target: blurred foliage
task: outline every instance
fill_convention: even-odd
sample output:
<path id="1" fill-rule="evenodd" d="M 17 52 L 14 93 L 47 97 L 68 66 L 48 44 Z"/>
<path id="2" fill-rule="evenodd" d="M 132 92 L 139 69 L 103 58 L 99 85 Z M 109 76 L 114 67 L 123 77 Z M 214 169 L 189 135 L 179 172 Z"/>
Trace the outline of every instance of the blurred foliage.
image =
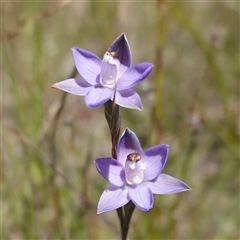
<path id="1" fill-rule="evenodd" d="M 1 3 L 2 25 L 1 37 L 2 43 L 2 109 L 1 120 L 3 128 L 2 135 L 2 175 L 1 179 L 2 201 L 2 239 L 119 239 L 119 222 L 115 211 L 96 216 L 96 208 L 100 195 L 107 185 L 106 181 L 96 172 L 93 162 L 97 157 L 110 156 L 111 144 L 108 128 L 103 115 L 103 107 L 93 110 L 85 107 L 83 98 L 65 94 L 49 87 L 54 83 L 74 75 L 74 66 L 70 50 L 71 46 L 78 46 L 91 51 L 101 57 L 113 40 L 124 31 L 127 36 L 133 53 L 133 64 L 143 61 L 153 62 L 155 66 L 151 75 L 136 88 L 142 98 L 144 111 L 121 109 L 122 130 L 127 126 L 137 134 L 145 148 L 162 142 L 170 145 L 170 154 L 164 172 L 181 179 L 192 187 L 192 192 L 171 195 L 155 196 L 154 208 L 148 212 L 134 211 L 129 234 L 130 239 L 239 239 L 239 233 L 239 87 L 239 3 L 231 1 L 217 2 L 208 1 L 202 2 L 193 1 L 183 2 L 136 2 L 84 1 L 80 2 L 68 1 L 49 2 L 45 1 L 19 2 L 6 1 Z"/>

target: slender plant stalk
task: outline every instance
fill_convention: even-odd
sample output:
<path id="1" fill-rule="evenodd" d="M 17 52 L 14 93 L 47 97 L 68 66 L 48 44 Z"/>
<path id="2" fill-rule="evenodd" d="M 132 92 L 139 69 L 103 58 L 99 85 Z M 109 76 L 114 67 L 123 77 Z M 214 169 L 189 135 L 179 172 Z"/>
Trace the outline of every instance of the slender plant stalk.
<path id="1" fill-rule="evenodd" d="M 164 33 L 164 18 L 165 14 L 164 7 L 164 1 L 162 0 L 158 0 L 157 5 L 158 12 L 157 15 L 157 22 L 156 41 L 155 45 L 156 47 L 156 51 L 154 73 L 154 80 L 155 78 L 154 88 L 155 102 L 152 111 L 152 115 L 149 133 L 150 134 L 149 138 L 153 144 L 154 143 L 160 142 L 161 137 L 162 133 L 161 124 L 162 100 L 162 96 L 163 68 L 162 51 L 163 47 Z"/>
<path id="2" fill-rule="evenodd" d="M 115 102 L 115 94 L 112 102 L 110 99 L 108 102 L 104 104 L 105 110 L 105 116 L 110 130 L 112 145 L 112 157 L 117 160 L 117 146 L 120 134 L 121 124 L 119 112 L 119 107 Z M 135 206 L 131 201 L 123 207 L 117 209 L 117 214 L 120 221 L 121 234 L 121 238 L 122 240 L 126 240 L 127 238 L 131 217 L 135 207 Z"/>

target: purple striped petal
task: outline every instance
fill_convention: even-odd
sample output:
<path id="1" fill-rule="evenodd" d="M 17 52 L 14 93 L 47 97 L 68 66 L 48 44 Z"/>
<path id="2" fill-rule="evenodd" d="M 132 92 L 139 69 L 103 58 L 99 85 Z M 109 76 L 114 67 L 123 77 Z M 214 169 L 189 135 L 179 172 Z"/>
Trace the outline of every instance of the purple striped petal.
<path id="1" fill-rule="evenodd" d="M 148 181 L 157 178 L 164 167 L 166 163 L 168 155 L 169 150 L 169 146 L 166 144 L 158 144 L 160 145 L 153 146 L 147 149 L 143 152 L 141 162 L 144 164 L 146 164 L 146 168 L 144 171 L 144 181 Z"/>
<path id="2" fill-rule="evenodd" d="M 128 193 L 128 188 L 120 188 L 112 185 L 105 189 L 105 190 L 101 196 L 98 204 L 97 213 L 98 214 L 108 211 L 116 209 L 121 207 L 128 203 L 130 199 L 129 200 Z"/>
<path id="3" fill-rule="evenodd" d="M 97 77 L 101 70 L 101 59 L 94 54 L 88 51 L 77 47 L 74 47 L 70 50 L 72 50 L 73 60 L 74 58 L 75 65 L 79 73 L 86 81 L 92 85 L 96 85 L 97 83 Z"/>
<path id="4" fill-rule="evenodd" d="M 116 93 L 115 102 L 119 105 L 123 107 L 129 108 L 132 109 L 143 110 L 142 103 L 141 104 L 141 99 L 137 93 L 134 90 L 130 89 L 125 89 L 127 90 L 116 91 Z"/>
<path id="5" fill-rule="evenodd" d="M 158 178 L 154 181 L 147 182 L 145 183 L 147 187 L 149 187 L 154 194 L 171 194 L 180 192 L 184 191 L 188 191 L 192 189 L 185 183 L 169 175 L 165 174 L 160 174 Z"/>
<path id="6" fill-rule="evenodd" d="M 125 166 L 125 162 L 127 158 L 128 155 L 132 153 L 137 153 L 141 154 L 142 153 L 142 149 L 139 141 L 137 137 L 134 132 L 127 128 L 126 129 L 123 133 L 118 145 L 118 151 L 117 155 L 118 157 L 118 161 L 124 166 Z"/>
<path id="7" fill-rule="evenodd" d="M 100 158 L 95 160 L 95 164 L 98 171 L 104 178 L 112 184 L 119 187 L 123 186 L 125 183 L 125 172 L 123 167 L 121 163 L 112 158 Z"/>
<path id="8" fill-rule="evenodd" d="M 90 108 L 94 108 L 98 107 L 102 105 L 106 102 L 111 98 L 113 94 L 113 90 L 112 90 L 108 88 L 94 88 L 90 91 L 89 91 L 85 97 L 85 102 L 86 106 Z"/>
<path id="9" fill-rule="evenodd" d="M 153 64 L 152 63 L 144 62 L 145 63 L 140 63 L 126 70 L 120 78 L 117 83 L 117 87 L 116 88 L 117 90 L 121 90 L 128 89 L 133 87 L 139 83 L 143 80 L 151 73 L 153 66 Z"/>
<path id="10" fill-rule="evenodd" d="M 131 61 L 132 61 L 131 57 L 131 52 L 129 44 L 125 34 L 123 32 L 123 34 L 119 36 L 119 37 L 115 39 L 109 48 L 108 51 L 113 52 L 117 52 L 120 63 L 128 67 L 132 66 L 131 65 Z"/>
<path id="11" fill-rule="evenodd" d="M 52 88 L 56 88 L 67 92 L 75 95 L 84 96 L 94 87 L 91 85 L 83 79 L 77 79 L 71 78 L 73 79 L 68 79 L 54 84 L 53 86 L 52 84 Z"/>
<path id="12" fill-rule="evenodd" d="M 151 209 L 153 206 L 154 199 L 151 190 L 147 187 L 143 185 L 139 185 L 133 188 L 129 187 L 129 196 L 130 198 L 133 202 L 139 209 L 143 211 L 147 211 Z"/>

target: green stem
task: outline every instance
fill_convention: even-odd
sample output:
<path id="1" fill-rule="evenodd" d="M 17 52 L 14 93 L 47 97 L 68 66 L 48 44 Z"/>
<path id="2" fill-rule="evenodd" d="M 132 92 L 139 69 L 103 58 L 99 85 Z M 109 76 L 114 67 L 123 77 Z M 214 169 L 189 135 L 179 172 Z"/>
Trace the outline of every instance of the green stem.
<path id="1" fill-rule="evenodd" d="M 108 123 L 109 128 L 111 136 L 112 146 L 112 157 L 115 159 L 117 159 L 117 146 L 120 133 L 120 128 L 121 126 L 119 114 L 119 106 L 113 101 L 109 100 L 104 106 L 105 106 L 105 116 Z"/>
<path id="2" fill-rule="evenodd" d="M 119 139 L 121 124 L 119 112 L 119 107 L 115 102 L 115 97 L 112 102 L 110 99 L 108 102 L 104 104 L 105 110 L 105 116 L 108 123 L 109 128 L 111 136 L 112 146 L 112 157 L 117 160 L 117 146 Z M 131 201 L 123 207 L 117 209 L 117 211 L 118 217 L 120 221 L 121 233 L 121 238 L 122 240 L 126 240 L 127 238 L 129 227 L 130 222 L 133 211 L 135 207 L 135 206 Z"/>
<path id="3" fill-rule="evenodd" d="M 162 100 L 162 92 L 163 70 L 162 53 L 164 30 L 164 8 L 163 6 L 164 2 L 163 0 L 159 0 L 157 3 L 157 7 L 159 10 L 157 14 L 156 45 L 155 68 L 154 66 L 155 71 L 154 78 L 155 83 L 154 86 L 154 92 L 155 100 L 154 105 L 152 110 L 151 127 L 150 132 L 149 130 L 150 136 L 151 137 L 149 137 L 153 143 L 158 142 L 160 141 L 161 135 L 162 134 L 161 127 L 161 122 Z"/>

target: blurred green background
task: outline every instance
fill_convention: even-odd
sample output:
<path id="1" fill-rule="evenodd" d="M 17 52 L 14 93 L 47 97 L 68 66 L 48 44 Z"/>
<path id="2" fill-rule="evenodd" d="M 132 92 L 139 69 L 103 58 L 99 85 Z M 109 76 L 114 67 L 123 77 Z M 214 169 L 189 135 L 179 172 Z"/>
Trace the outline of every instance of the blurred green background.
<path id="1" fill-rule="evenodd" d="M 217 2 L 208 1 L 204 2 L 191 1 L 187 2 L 163 2 L 83 1 L 79 2 L 69 1 L 45 2 L 41 1 L 19 2 L 1 2 L 2 24 L 1 40 L 2 44 L 2 111 L 1 115 L 2 129 L 2 173 L 1 180 L 2 192 L 1 223 L 2 239 L 120 239 L 119 225 L 116 210 L 96 216 L 96 209 L 99 197 L 108 184 L 96 171 L 93 161 L 98 157 L 111 156 L 111 143 L 108 127 L 103 114 L 104 108 L 89 109 L 84 106 L 84 98 L 65 94 L 59 90 L 51 89 L 52 84 L 70 77 L 75 70 L 72 58 L 70 48 L 76 46 L 89 50 L 101 58 L 114 39 L 125 31 L 132 51 L 133 64 L 144 61 L 153 62 L 155 67 L 150 76 L 135 88 L 142 98 L 144 111 L 121 109 L 122 130 L 127 126 L 137 134 L 144 148 L 160 143 L 170 144 L 170 153 L 164 172 L 180 179 L 190 185 L 194 191 L 170 195 L 156 195 L 153 209 L 148 212 L 134 211 L 129 233 L 129 239 L 239 239 L 239 137 L 240 133 L 239 120 L 239 3 L 227 1 Z"/>

